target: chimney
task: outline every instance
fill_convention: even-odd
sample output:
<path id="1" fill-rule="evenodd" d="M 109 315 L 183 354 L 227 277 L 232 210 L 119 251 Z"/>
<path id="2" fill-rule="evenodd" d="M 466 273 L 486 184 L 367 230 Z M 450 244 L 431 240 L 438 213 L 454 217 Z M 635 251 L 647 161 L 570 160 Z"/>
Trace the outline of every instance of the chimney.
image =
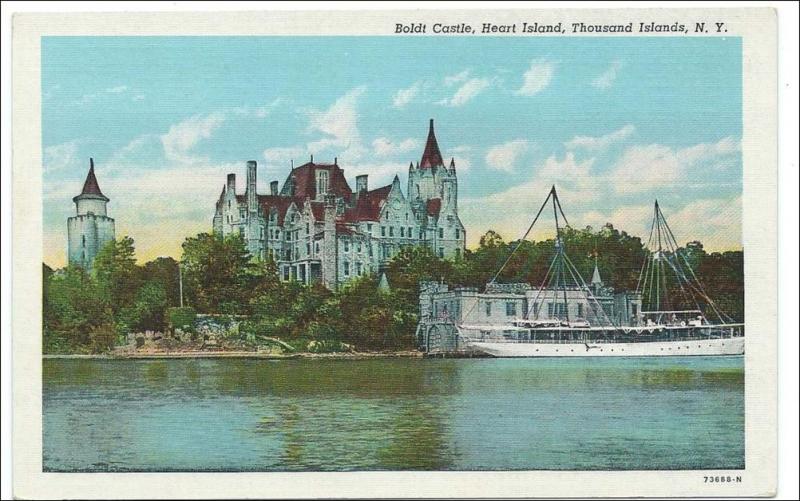
<path id="1" fill-rule="evenodd" d="M 278 195 L 278 187 L 279 183 L 276 179 L 270 183 L 270 194 L 274 196 Z"/>
<path id="2" fill-rule="evenodd" d="M 247 162 L 246 183 L 247 181 L 246 189 L 248 212 L 253 213 L 257 212 L 257 195 L 256 190 L 257 162 L 252 160 Z"/>
<path id="3" fill-rule="evenodd" d="M 367 174 L 356 176 L 356 193 L 362 193 L 368 191 L 368 175 Z"/>
<path id="4" fill-rule="evenodd" d="M 236 177 L 235 173 L 229 173 L 227 176 L 227 191 L 231 191 L 234 195 L 236 191 Z"/>

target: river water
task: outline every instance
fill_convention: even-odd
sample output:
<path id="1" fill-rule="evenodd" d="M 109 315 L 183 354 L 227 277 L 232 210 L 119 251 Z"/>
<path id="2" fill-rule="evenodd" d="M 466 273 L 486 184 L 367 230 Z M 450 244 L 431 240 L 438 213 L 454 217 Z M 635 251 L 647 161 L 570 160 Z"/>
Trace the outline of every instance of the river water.
<path id="1" fill-rule="evenodd" d="M 744 467 L 744 374 L 742 357 L 689 357 L 685 358 L 497 359 L 245 360 L 43 360 L 43 462 L 45 471 L 267 471 L 601 469 L 736 469 Z"/>

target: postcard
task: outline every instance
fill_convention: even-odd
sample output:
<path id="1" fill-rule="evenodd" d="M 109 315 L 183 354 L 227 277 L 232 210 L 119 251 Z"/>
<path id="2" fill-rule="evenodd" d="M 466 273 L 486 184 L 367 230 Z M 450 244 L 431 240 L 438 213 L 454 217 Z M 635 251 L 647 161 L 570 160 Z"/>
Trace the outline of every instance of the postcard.
<path id="1" fill-rule="evenodd" d="M 20 14 L 13 19 L 14 495 L 20 498 L 189 498 L 770 496 L 776 490 L 776 221 L 777 161 L 776 14 L 770 9 L 462 10 Z"/>

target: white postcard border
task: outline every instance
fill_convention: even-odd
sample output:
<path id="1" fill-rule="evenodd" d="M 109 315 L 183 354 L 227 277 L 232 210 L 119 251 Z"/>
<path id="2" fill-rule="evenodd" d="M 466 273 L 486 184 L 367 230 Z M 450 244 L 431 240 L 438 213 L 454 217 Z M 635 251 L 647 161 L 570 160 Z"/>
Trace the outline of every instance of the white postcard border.
<path id="1" fill-rule="evenodd" d="M 447 11 L 220 12 L 20 14 L 14 17 L 13 52 L 13 294 L 14 496 L 24 498 L 106 498 L 399 497 L 763 496 L 773 494 L 776 486 L 777 332 L 777 23 L 774 9 L 670 9 Z M 512 22 L 534 17 L 541 22 L 557 22 L 566 18 L 602 23 L 620 23 L 645 19 L 669 23 L 719 18 L 727 23 L 729 36 L 742 36 L 743 64 L 743 246 L 745 250 L 746 317 L 751 335 L 746 339 L 745 399 L 746 469 L 729 471 L 509 472 L 362 472 L 340 473 L 43 473 L 41 418 L 41 288 L 42 228 L 40 36 L 52 35 L 393 35 L 391 28 L 397 22 L 424 22 L 436 18 L 449 23 Z M 743 483 L 702 483 L 705 474 L 742 475 Z"/>

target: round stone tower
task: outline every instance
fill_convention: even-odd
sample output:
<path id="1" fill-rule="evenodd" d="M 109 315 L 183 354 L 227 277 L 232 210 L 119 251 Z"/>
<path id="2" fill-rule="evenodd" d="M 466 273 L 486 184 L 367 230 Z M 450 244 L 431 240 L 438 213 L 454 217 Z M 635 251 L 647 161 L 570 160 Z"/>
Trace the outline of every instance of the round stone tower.
<path id="1" fill-rule="evenodd" d="M 100 190 L 94 171 L 93 159 L 90 158 L 90 168 L 81 193 L 72 199 L 76 206 L 76 216 L 68 218 L 68 263 L 83 267 L 87 271 L 91 269 L 93 260 L 101 248 L 107 243 L 115 239 L 115 224 L 114 219 L 107 216 L 107 204 L 110 200 Z"/>

